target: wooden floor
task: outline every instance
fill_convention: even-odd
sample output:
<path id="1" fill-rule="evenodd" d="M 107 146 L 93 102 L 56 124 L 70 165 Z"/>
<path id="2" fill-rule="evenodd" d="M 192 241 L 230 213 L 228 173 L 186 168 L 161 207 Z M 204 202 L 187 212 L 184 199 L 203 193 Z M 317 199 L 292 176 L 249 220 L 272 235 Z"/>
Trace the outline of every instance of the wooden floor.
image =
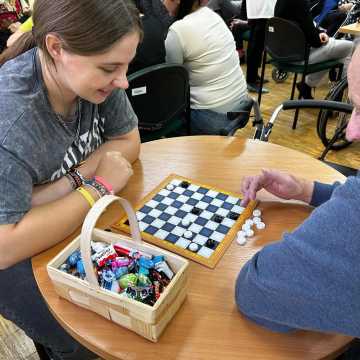
<path id="1" fill-rule="evenodd" d="M 308 154 L 316 158 L 322 153 L 323 146 L 316 133 L 316 111 L 303 110 L 300 113 L 297 130 L 291 130 L 293 111 L 283 112 L 278 119 L 275 125 L 270 141 Z M 10 323 L 0 317 L 0 360 L 19 360 L 23 359 L 32 360 L 38 359 L 31 340 L 26 337 L 23 332 Z M 278 104 L 287 99 L 290 93 L 290 84 L 291 78 L 284 83 L 280 84 L 275 84 L 272 80 L 266 85 L 271 93 L 264 95 L 262 105 L 262 111 L 265 121 L 267 121 Z M 327 157 L 327 160 L 342 164 L 356 168 L 360 168 L 360 143 L 358 144 L 353 144 L 346 149 L 335 152 L 330 152 Z M 249 123 L 247 127 L 239 131 L 236 135 L 251 138 L 254 132 L 254 130 Z M 328 88 L 328 84 L 324 83 L 316 93 L 316 98 L 320 99 L 324 98 Z M 271 79 L 270 69 L 266 76 Z"/>

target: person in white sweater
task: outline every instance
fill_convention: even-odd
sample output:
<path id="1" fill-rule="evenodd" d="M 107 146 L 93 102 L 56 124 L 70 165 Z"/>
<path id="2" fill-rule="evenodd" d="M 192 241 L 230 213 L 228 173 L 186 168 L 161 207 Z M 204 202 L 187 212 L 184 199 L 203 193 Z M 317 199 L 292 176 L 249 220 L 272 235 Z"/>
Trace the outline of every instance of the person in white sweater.
<path id="1" fill-rule="evenodd" d="M 166 47 L 166 62 L 182 64 L 188 69 L 190 82 L 191 130 L 193 134 L 219 134 L 223 128 L 227 126 L 232 115 L 243 108 L 248 99 L 245 79 L 241 70 L 233 36 L 221 17 L 206 6 L 207 1 L 201 0 L 180 0 L 175 11 L 177 20 L 171 26 L 165 43 Z"/>

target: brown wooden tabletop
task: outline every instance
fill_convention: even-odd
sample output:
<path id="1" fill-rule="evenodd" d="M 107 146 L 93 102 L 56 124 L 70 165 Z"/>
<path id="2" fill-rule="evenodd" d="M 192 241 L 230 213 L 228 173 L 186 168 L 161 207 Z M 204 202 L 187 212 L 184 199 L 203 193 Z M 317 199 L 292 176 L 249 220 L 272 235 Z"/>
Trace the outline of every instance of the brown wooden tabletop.
<path id="1" fill-rule="evenodd" d="M 360 23 L 354 23 L 352 24 L 340 27 L 339 30 L 340 33 L 345 33 L 355 35 L 360 35 Z"/>
<path id="2" fill-rule="evenodd" d="M 239 359 L 302 359 L 331 359 L 349 343 L 352 338 L 340 335 L 303 331 L 286 334 L 273 333 L 260 327 L 245 319 L 237 310 L 234 300 L 234 285 L 236 277 L 243 264 L 265 244 L 281 238 L 282 233 L 293 229 L 310 214 L 311 208 L 298 203 L 278 201 L 264 192 L 260 192 L 259 197 L 266 229 L 258 232 L 243 248 L 233 242 L 214 270 L 191 261 L 188 297 L 163 334 L 158 343 L 153 343 L 97 315 L 60 298 L 55 292 L 46 271 L 46 264 L 73 238 L 75 234 L 53 248 L 42 253 L 32 259 L 33 269 L 39 287 L 50 309 L 61 325 L 79 341 L 102 357 L 108 359 L 140 360 L 169 359 L 198 360 Z M 120 195 L 136 204 L 171 172 L 206 184 L 238 193 L 243 176 L 257 173 L 263 168 L 276 168 L 306 178 L 331 183 L 336 180 L 344 181 L 344 176 L 320 162 L 304 154 L 273 144 L 236 138 L 202 136 L 165 139 L 142 144 L 140 160 L 134 164 L 134 175 Z M 119 218 L 117 206 L 109 208 L 99 223 L 99 227 L 106 227 Z"/>

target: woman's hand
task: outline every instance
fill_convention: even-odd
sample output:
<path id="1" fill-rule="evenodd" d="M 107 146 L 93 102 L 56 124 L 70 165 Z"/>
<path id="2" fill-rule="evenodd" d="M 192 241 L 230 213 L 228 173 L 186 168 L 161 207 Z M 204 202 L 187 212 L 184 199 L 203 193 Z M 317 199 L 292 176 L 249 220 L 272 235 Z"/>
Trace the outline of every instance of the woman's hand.
<path id="1" fill-rule="evenodd" d="M 241 190 L 244 196 L 241 206 L 246 206 L 250 200 L 256 200 L 256 194 L 259 190 L 264 189 L 276 196 L 283 199 L 289 199 L 300 200 L 309 203 L 311 200 L 313 189 L 313 183 L 304 179 L 299 179 L 292 175 L 274 170 L 263 170 L 260 175 L 245 177 L 242 182 L 241 186 Z"/>
<path id="2" fill-rule="evenodd" d="M 113 188 L 115 194 L 119 192 L 127 183 L 130 177 L 133 173 L 132 167 L 128 161 L 124 158 L 120 152 L 114 151 L 107 152 L 101 157 L 97 168 L 94 175 L 103 177 Z"/>
<path id="3" fill-rule="evenodd" d="M 325 33 L 320 33 L 319 35 L 321 43 L 323 44 L 327 44 L 329 40 L 329 38 L 327 34 Z"/>

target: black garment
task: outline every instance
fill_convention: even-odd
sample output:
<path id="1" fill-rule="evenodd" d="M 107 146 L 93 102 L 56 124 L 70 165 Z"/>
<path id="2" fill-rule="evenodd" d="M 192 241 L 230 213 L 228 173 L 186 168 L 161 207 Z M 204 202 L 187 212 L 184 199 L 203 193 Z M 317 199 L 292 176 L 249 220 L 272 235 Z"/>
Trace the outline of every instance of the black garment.
<path id="1" fill-rule="evenodd" d="M 317 48 L 322 46 L 319 36 L 319 32 L 316 28 L 313 23 L 313 19 L 310 12 L 310 5 L 308 0 L 277 0 L 275 8 L 275 16 L 292 21 L 297 23 L 304 32 L 306 37 L 307 42 L 313 47 Z"/>
<path id="2" fill-rule="evenodd" d="M 251 84 L 256 83 L 256 79 L 258 78 L 258 69 L 261 65 L 262 55 L 264 50 L 265 32 L 266 27 L 267 19 L 252 19 L 248 21 L 250 28 L 250 36 L 248 44 L 247 55 L 247 68 L 246 81 Z"/>
<path id="3" fill-rule="evenodd" d="M 334 10 L 329 12 L 321 22 L 319 25 L 326 30 L 328 36 L 333 37 L 336 32 L 345 20 L 347 15 L 346 13 L 343 13 L 337 10 Z"/>
<path id="4" fill-rule="evenodd" d="M 143 30 L 144 36 L 142 41 L 138 46 L 136 55 L 134 59 L 129 66 L 128 74 L 130 74 L 146 67 L 162 63 L 164 63 L 166 54 L 165 45 L 165 40 L 167 29 L 158 17 L 151 15 L 146 15 L 142 17 Z"/>
<path id="5" fill-rule="evenodd" d="M 253 84 L 256 83 L 256 79 L 258 78 L 258 69 L 261 65 L 262 55 L 264 50 L 265 30 L 267 19 L 252 19 L 247 21 L 250 29 L 250 36 L 248 44 L 247 53 L 247 68 L 246 79 L 247 83 Z M 240 18 L 245 20 L 247 17 L 246 4 L 246 0 L 243 0 L 240 13 Z"/>

